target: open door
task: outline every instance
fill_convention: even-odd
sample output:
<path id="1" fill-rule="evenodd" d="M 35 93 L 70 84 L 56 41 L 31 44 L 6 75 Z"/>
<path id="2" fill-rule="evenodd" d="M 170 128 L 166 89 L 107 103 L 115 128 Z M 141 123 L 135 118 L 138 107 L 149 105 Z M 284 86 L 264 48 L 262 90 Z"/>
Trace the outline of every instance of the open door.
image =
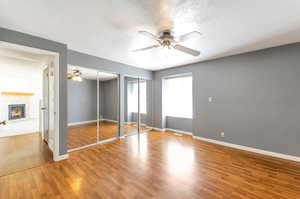
<path id="1" fill-rule="evenodd" d="M 40 107 L 40 129 L 42 136 L 43 140 L 48 144 L 49 148 L 53 151 L 54 147 L 54 71 L 54 67 L 52 63 L 50 63 L 43 71 L 43 99 L 41 100 Z"/>
<path id="2" fill-rule="evenodd" d="M 40 128 L 43 140 L 48 143 L 49 141 L 49 67 L 47 67 L 47 68 L 43 70 L 43 99 L 41 100 L 40 107 L 40 113 L 41 111 L 40 118 Z"/>

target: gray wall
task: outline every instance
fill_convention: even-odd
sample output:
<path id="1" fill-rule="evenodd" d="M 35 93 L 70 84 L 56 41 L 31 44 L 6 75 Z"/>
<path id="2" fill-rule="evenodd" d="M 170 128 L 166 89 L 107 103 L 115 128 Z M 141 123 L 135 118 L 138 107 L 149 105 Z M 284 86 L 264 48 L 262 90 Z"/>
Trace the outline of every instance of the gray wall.
<path id="1" fill-rule="evenodd" d="M 68 81 L 68 123 L 82 122 L 87 121 L 97 120 L 97 80 L 90 80 L 84 79 L 82 82 Z M 99 93 L 100 101 L 99 99 L 100 107 L 100 118 L 103 118 L 113 120 L 118 120 L 118 79 L 103 81 L 100 82 L 99 87 L 100 92 Z"/>
<path id="2" fill-rule="evenodd" d="M 180 118 L 168 116 L 166 118 L 166 126 L 164 127 L 168 128 L 178 130 L 189 132 L 193 132 L 193 119 L 187 118 Z"/>
<path id="3" fill-rule="evenodd" d="M 139 68 L 119 63 L 108 60 L 90 55 L 82 53 L 72 50 L 68 50 L 68 64 L 73 65 L 75 65 L 90 68 L 100 70 L 104 72 L 109 72 L 126 75 L 132 76 L 141 77 L 148 79 L 152 79 L 152 71 L 146 70 Z"/>
<path id="4" fill-rule="evenodd" d="M 162 108 L 161 77 L 181 73 L 192 72 L 193 76 L 193 135 L 261 149 L 292 155 L 300 156 L 299 144 L 300 136 L 300 61 L 300 43 L 288 45 L 220 59 L 201 63 L 193 64 L 167 70 L 158 71 L 154 73 L 155 85 L 155 108 L 155 126 L 162 129 Z M 213 103 L 209 103 L 208 99 L 209 96 L 214 97 Z M 226 132 L 224 138 L 219 136 L 222 131 Z"/>
<path id="5" fill-rule="evenodd" d="M 101 105 L 100 110 L 102 118 L 113 120 L 118 120 L 118 104 L 119 106 L 118 97 L 118 79 L 112 79 L 114 80 L 103 81 L 100 83 L 101 87 L 100 94 L 100 99 Z"/>
<path id="6" fill-rule="evenodd" d="M 59 149 L 60 155 L 67 154 L 67 81 L 66 77 L 67 69 L 67 46 L 64 44 L 52 41 L 38 37 L 6 29 L 0 27 L 0 41 L 2 41 L 25 46 L 46 50 L 58 53 L 59 55 L 59 103 L 60 109 L 59 116 L 60 120 L 59 125 L 60 134 L 59 141 Z"/>
<path id="7" fill-rule="evenodd" d="M 95 80 L 88 80 L 86 79 L 81 82 L 78 82 L 70 80 L 68 82 L 68 123 L 80 122 L 87 121 L 96 120 L 97 118 L 97 81 Z"/>

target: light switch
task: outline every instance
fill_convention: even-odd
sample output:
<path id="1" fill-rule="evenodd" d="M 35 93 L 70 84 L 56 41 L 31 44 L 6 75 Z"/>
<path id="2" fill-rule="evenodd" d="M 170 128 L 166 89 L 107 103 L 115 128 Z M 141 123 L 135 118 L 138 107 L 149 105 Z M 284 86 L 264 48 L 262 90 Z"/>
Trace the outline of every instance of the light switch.
<path id="1" fill-rule="evenodd" d="M 225 133 L 223 132 L 220 133 L 221 137 L 225 137 Z"/>
<path id="2" fill-rule="evenodd" d="M 211 102 L 213 101 L 213 97 L 208 97 L 208 102 L 212 103 Z"/>

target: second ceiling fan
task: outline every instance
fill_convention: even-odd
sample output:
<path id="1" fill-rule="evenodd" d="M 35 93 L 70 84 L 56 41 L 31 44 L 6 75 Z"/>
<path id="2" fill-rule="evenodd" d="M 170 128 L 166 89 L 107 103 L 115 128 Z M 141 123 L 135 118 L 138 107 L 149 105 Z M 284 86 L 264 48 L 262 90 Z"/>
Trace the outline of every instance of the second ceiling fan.
<path id="1" fill-rule="evenodd" d="M 162 47 L 166 47 L 169 49 L 174 49 L 193 56 L 197 56 L 200 55 L 200 51 L 196 50 L 183 46 L 178 43 L 183 42 L 191 38 L 196 36 L 196 37 L 201 35 L 201 33 L 197 31 L 193 31 L 189 33 L 176 37 L 173 36 L 171 31 L 170 30 L 166 30 L 161 32 L 160 32 L 158 36 L 146 31 L 138 31 L 138 33 L 148 37 L 157 42 L 157 44 L 143 48 L 139 49 L 133 50 L 133 52 L 143 51 L 155 48 Z"/>

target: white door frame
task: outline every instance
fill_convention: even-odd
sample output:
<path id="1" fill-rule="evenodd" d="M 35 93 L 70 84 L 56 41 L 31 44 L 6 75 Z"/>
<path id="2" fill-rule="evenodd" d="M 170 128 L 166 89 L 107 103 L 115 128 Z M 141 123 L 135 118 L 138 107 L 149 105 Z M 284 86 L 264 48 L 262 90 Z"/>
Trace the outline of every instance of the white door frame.
<path id="1" fill-rule="evenodd" d="M 46 54 L 50 55 L 54 57 L 53 64 L 54 62 L 54 114 L 54 141 L 53 160 L 57 161 L 68 158 L 68 154 L 60 155 L 59 148 L 60 132 L 59 125 L 60 127 L 59 110 L 60 110 L 59 103 L 59 87 L 60 83 L 59 78 L 60 73 L 59 72 L 60 66 L 59 62 L 59 58 L 60 54 L 57 52 L 31 47 L 3 41 L 0 41 L 3 45 L 11 47 L 18 49 L 22 49 L 22 50 L 35 53 L 40 52 L 38 53 Z"/>
<path id="2" fill-rule="evenodd" d="M 68 158 L 68 156 L 66 155 L 60 156 L 59 147 L 60 149 L 59 145 L 60 129 L 59 130 L 60 124 L 59 115 L 60 111 L 59 102 L 59 87 L 60 83 L 59 78 L 60 73 L 59 72 L 60 65 L 59 64 L 59 53 L 55 53 L 54 58 L 54 101 L 54 105 L 55 109 L 54 114 L 54 143 L 53 160 L 56 161 L 57 161 Z"/>

